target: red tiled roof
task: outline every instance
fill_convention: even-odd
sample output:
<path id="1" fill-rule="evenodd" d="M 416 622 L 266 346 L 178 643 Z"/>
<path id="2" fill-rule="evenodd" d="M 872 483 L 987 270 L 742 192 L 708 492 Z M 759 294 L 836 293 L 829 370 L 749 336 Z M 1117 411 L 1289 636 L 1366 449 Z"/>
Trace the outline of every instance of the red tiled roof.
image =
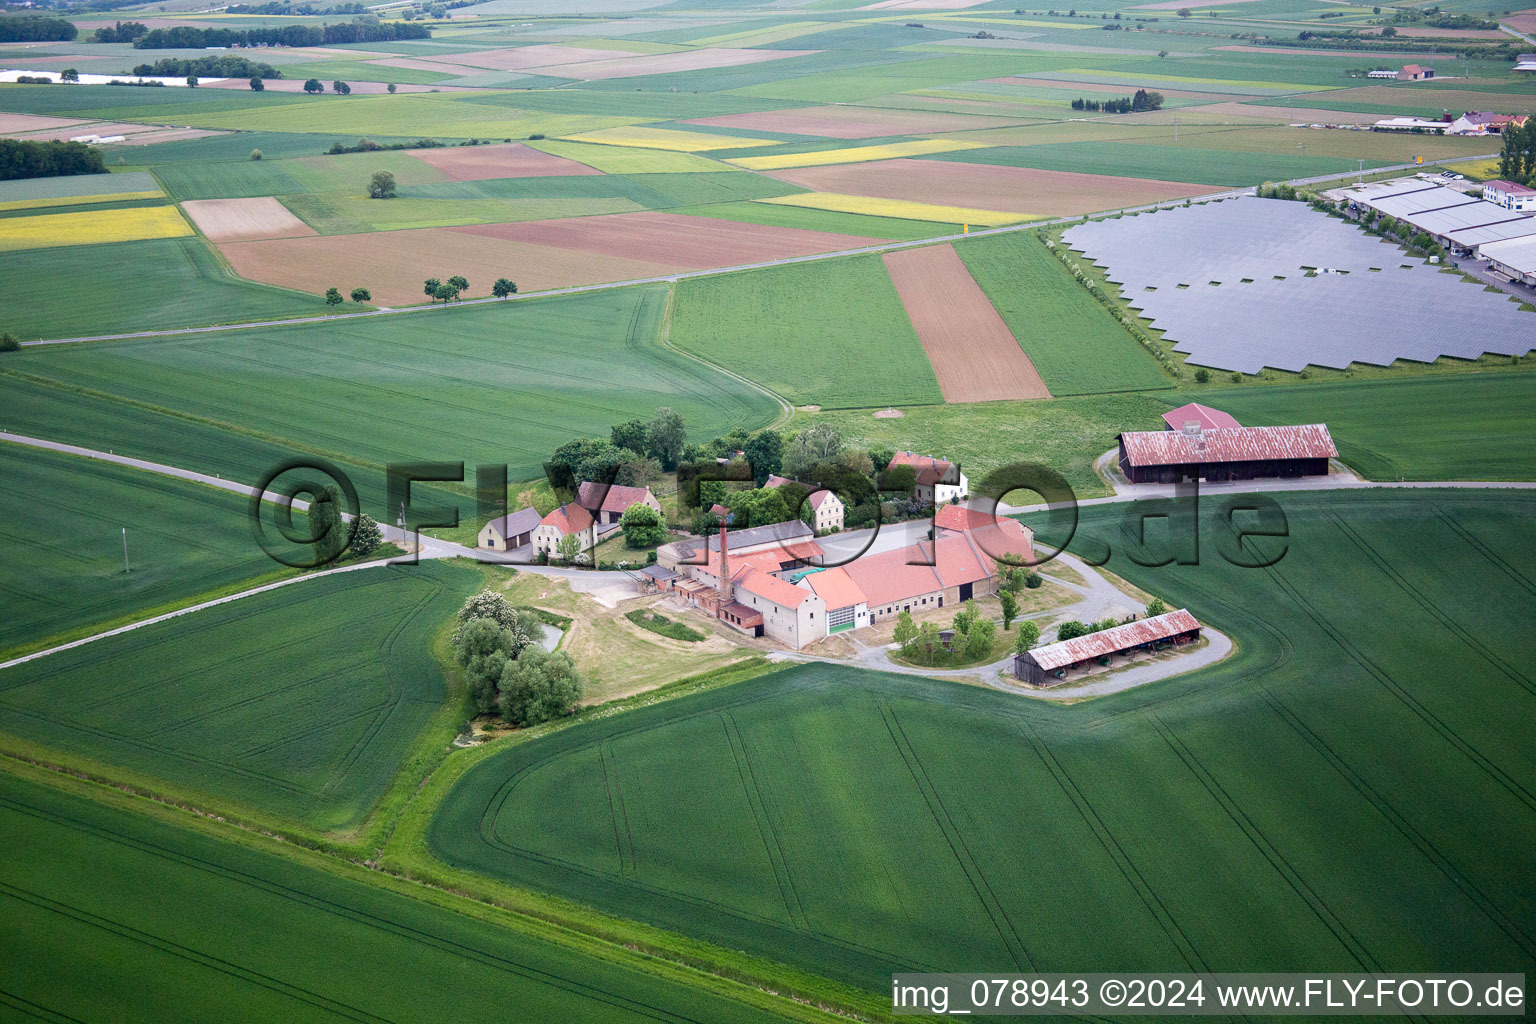
<path id="1" fill-rule="evenodd" d="M 576 504 L 568 504 L 560 507 L 543 517 L 540 524 L 553 526 L 563 534 L 570 534 L 584 530 L 593 524 L 594 520 L 587 510 Z"/>
<path id="2" fill-rule="evenodd" d="M 1536 188 L 1505 180 L 1493 180 L 1484 183 L 1484 187 L 1515 195 L 1536 194 Z"/>
<path id="3" fill-rule="evenodd" d="M 1241 427 L 1240 423 L 1228 413 L 1197 403 L 1189 403 L 1163 414 L 1162 418 L 1171 430 L 1181 430 L 1186 423 L 1193 421 L 1198 422 L 1201 428 L 1206 430 L 1221 428 Z"/>
<path id="4" fill-rule="evenodd" d="M 978 555 L 989 562 L 1006 561 L 1014 565 L 1035 563 L 1032 544 L 1033 532 L 1015 520 L 1003 519 L 992 525 L 971 530 L 964 535 L 978 551 Z"/>
<path id="5" fill-rule="evenodd" d="M 1223 428 L 1188 434 L 1179 431 L 1125 432 L 1120 437 L 1133 466 L 1146 466 L 1290 459 L 1334 458 L 1339 454 L 1325 424 L 1305 425 Z"/>
<path id="6" fill-rule="evenodd" d="M 993 514 L 961 504 L 952 504 L 941 507 L 934 516 L 934 525 L 938 528 L 964 532 L 998 524 L 1001 518 Z"/>
<path id="7" fill-rule="evenodd" d="M 804 576 L 802 582 L 810 587 L 825 603 L 828 609 L 841 608 L 866 603 L 865 595 L 844 568 L 837 567 Z"/>
<path id="8" fill-rule="evenodd" d="M 578 503 L 581 507 L 594 511 L 598 510 L 620 514 L 633 504 L 645 503 L 650 494 L 649 488 L 610 484 L 604 494 L 601 484 L 590 482 L 582 482 L 578 489 Z M 597 504 L 599 497 L 603 498 L 600 505 Z"/>
<path id="9" fill-rule="evenodd" d="M 795 562 L 796 554 L 778 547 L 742 554 L 728 552 L 733 577 L 738 576 L 743 568 L 754 568 L 771 573 L 780 571 L 783 564 Z M 710 550 L 707 562 L 698 566 L 711 575 L 719 577 L 721 568 L 720 552 Z"/>
<path id="10" fill-rule="evenodd" d="M 1103 656 L 1200 628 L 1198 621 L 1184 608 L 1157 616 L 1110 628 L 1106 630 L 1040 647 L 1026 653 L 1043 669 L 1050 670 Z"/>
<path id="11" fill-rule="evenodd" d="M 808 498 L 809 502 L 813 508 L 819 510 L 822 504 L 830 498 L 836 498 L 832 491 L 824 489 L 820 489 L 811 493 Z"/>
<path id="12" fill-rule="evenodd" d="M 922 553 L 908 547 L 859 558 L 845 567 L 850 578 L 866 596 L 868 604 L 872 607 L 880 607 L 942 590 L 943 586 L 933 566 L 908 564 L 909 559 Z"/>
<path id="13" fill-rule="evenodd" d="M 795 483 L 796 481 L 790 479 L 776 474 L 771 474 L 764 483 L 764 488 L 776 488 L 786 484 Z"/>
<path id="14" fill-rule="evenodd" d="M 893 457 L 887 468 L 905 465 L 914 467 L 917 482 L 926 485 L 959 483 L 958 470 L 951 476 L 954 466 L 947 461 L 904 451 L 898 451 Z"/>
<path id="15" fill-rule="evenodd" d="M 734 579 L 737 588 L 768 600 L 782 608 L 796 609 L 806 600 L 813 596 L 812 592 L 793 585 L 754 568 L 749 568 L 745 573 L 735 574 Z"/>
<path id="16" fill-rule="evenodd" d="M 940 536 L 936 543 L 935 567 L 944 587 L 956 587 L 969 583 L 975 583 L 992 575 L 993 570 L 989 562 L 985 562 L 978 551 L 965 536 Z"/>

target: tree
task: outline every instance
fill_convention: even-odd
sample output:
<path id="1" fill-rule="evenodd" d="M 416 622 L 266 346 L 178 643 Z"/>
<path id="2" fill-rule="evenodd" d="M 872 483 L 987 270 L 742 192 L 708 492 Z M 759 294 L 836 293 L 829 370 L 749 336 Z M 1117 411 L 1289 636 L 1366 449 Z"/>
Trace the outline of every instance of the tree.
<path id="1" fill-rule="evenodd" d="M 1160 597 L 1155 597 L 1145 606 L 1145 614 L 1149 618 L 1165 614 L 1168 610 L 1164 601 Z"/>
<path id="2" fill-rule="evenodd" d="M 337 287 L 329 287 L 325 294 L 325 300 L 328 306 L 334 306 L 339 304 L 344 301 Z"/>
<path id="3" fill-rule="evenodd" d="M 1057 641 L 1064 641 L 1087 635 L 1095 630 L 1090 626 L 1078 620 L 1067 620 L 1059 624 L 1057 631 Z"/>
<path id="4" fill-rule="evenodd" d="M 1005 589 L 1000 591 L 999 596 L 1001 608 L 1003 626 L 1005 630 L 1011 629 L 1011 623 L 1018 613 L 1018 601 L 1014 593 L 1010 590 Z"/>
<path id="5" fill-rule="evenodd" d="M 186 76 L 185 82 L 188 88 L 196 88 L 198 85 L 198 78 L 196 74 Z"/>
<path id="6" fill-rule="evenodd" d="M 497 686 L 506 666 L 518 653 L 516 632 L 501 625 L 492 618 L 473 618 L 458 628 L 453 635 L 452 644 L 456 659 L 466 670 L 466 682 L 477 713 L 485 713 L 495 705 Z"/>
<path id="7" fill-rule="evenodd" d="M 336 560 L 344 551 L 348 543 L 347 529 L 341 514 L 341 496 L 335 488 L 327 487 L 311 497 L 308 509 L 308 516 L 310 527 L 310 540 L 314 547 L 315 565 L 326 565 Z"/>
<path id="8" fill-rule="evenodd" d="M 644 549 L 654 547 L 665 540 L 667 533 L 660 514 L 650 505 L 643 503 L 635 503 L 626 508 L 620 518 L 620 525 L 625 537 L 626 546 L 633 549 Z"/>
<path id="9" fill-rule="evenodd" d="M 429 278 L 424 281 L 424 294 L 431 299 L 435 299 L 437 294 L 437 290 L 441 284 L 440 280 L 436 278 Z"/>
<path id="10" fill-rule="evenodd" d="M 449 277 L 447 284 L 453 288 L 455 293 L 454 298 L 457 298 L 459 294 L 468 291 L 468 282 L 466 278 L 460 275 L 456 275 Z"/>
<path id="11" fill-rule="evenodd" d="M 0 334 L 0 352 L 11 352 L 19 350 L 21 346 L 19 340 L 9 333 Z"/>
<path id="12" fill-rule="evenodd" d="M 900 646 L 901 652 L 905 655 L 909 654 L 912 645 L 917 636 L 918 630 L 910 611 L 904 610 L 898 614 L 894 631 L 894 640 Z"/>
<path id="13" fill-rule="evenodd" d="M 332 85 L 333 92 L 340 95 L 349 95 L 351 90 L 347 82 L 339 81 L 334 81 Z"/>
<path id="14" fill-rule="evenodd" d="M 941 647 L 940 630 L 937 624 L 931 621 L 925 621 L 919 625 L 914 645 L 916 653 L 923 658 L 931 665 Z"/>
<path id="15" fill-rule="evenodd" d="M 387 83 L 387 90 L 389 94 L 395 94 L 397 90 L 396 83 Z"/>
<path id="16" fill-rule="evenodd" d="M 978 659 L 984 657 L 990 652 L 993 639 L 995 635 L 995 624 L 990 618 L 977 618 L 965 633 L 965 655 L 971 659 Z"/>
<path id="17" fill-rule="evenodd" d="M 439 299 L 445 302 L 452 301 L 458 297 L 458 291 L 451 284 L 443 283 L 438 285 L 433 295 L 433 299 Z"/>
<path id="18" fill-rule="evenodd" d="M 1028 589 L 1037 589 L 1041 587 L 1043 583 L 1043 578 L 1037 571 L 1029 570 L 1024 579 L 1024 586 Z"/>
<path id="19" fill-rule="evenodd" d="M 1194 374 L 1194 378 L 1197 383 L 1204 384 L 1209 382 L 1211 376 L 1209 370 L 1205 368 L 1198 368 Z"/>
<path id="20" fill-rule="evenodd" d="M 70 83 L 79 83 L 79 73 L 77 69 L 71 68 L 66 68 L 60 74 L 60 78 L 61 82 Z"/>
<path id="21" fill-rule="evenodd" d="M 359 558 L 365 558 L 378 548 L 382 541 L 382 532 L 377 522 L 366 514 L 358 514 L 348 550 L 349 554 Z"/>
<path id="22" fill-rule="evenodd" d="M 1387 26 L 1380 33 L 1381 38 L 1390 38 L 1394 37 L 1398 34 L 1396 29 L 1391 26 Z"/>
<path id="23" fill-rule="evenodd" d="M 516 631 L 522 630 L 525 624 L 525 617 L 503 594 L 490 590 L 482 590 L 466 600 L 457 614 L 457 620 L 462 626 L 478 618 L 489 618 L 500 626 Z M 516 647 L 510 653 L 515 654 L 522 647 Z M 456 632 L 454 643 L 458 643 Z"/>
<path id="24" fill-rule="evenodd" d="M 1021 620 L 1015 643 L 1015 652 L 1023 653 L 1033 647 L 1038 641 L 1040 633 L 1040 628 L 1037 623 L 1032 620 Z"/>
<path id="25" fill-rule="evenodd" d="M 612 445 L 617 448 L 631 450 L 637 452 L 644 452 L 646 448 L 647 423 L 639 419 L 633 419 L 622 423 L 612 425 L 610 429 L 610 437 Z"/>
<path id="26" fill-rule="evenodd" d="M 762 430 L 750 438 L 743 446 L 746 459 L 751 468 L 758 486 L 762 486 L 770 475 L 778 474 L 782 468 L 783 438 L 776 430 Z"/>
<path id="27" fill-rule="evenodd" d="M 1180 8 L 1177 13 L 1178 17 L 1183 18 L 1189 18 L 1192 14 L 1191 10 L 1187 8 Z"/>
<path id="28" fill-rule="evenodd" d="M 391 199 L 397 196 L 397 187 L 394 175 L 389 170 L 379 170 L 372 174 L 368 187 L 368 196 L 373 199 Z"/>
<path id="29" fill-rule="evenodd" d="M 371 293 L 369 289 L 361 287 L 352 289 L 350 296 L 351 300 L 355 303 L 362 303 L 371 301 Z"/>
<path id="30" fill-rule="evenodd" d="M 676 469 L 686 438 L 686 431 L 682 416 L 670 407 L 658 407 L 647 426 L 645 454 L 657 459 L 665 470 L 670 471 Z"/>
<path id="31" fill-rule="evenodd" d="M 583 681 L 571 658 L 563 652 L 549 653 L 540 648 L 531 648 L 516 660 L 506 664 L 499 681 L 497 703 L 504 720 L 515 725 L 531 726 L 570 715 L 581 699 L 584 689 Z"/>
<path id="32" fill-rule="evenodd" d="M 316 95 L 322 93 L 324 88 L 322 84 L 318 79 L 310 78 L 305 81 L 303 88 L 306 94 Z"/>
<path id="33" fill-rule="evenodd" d="M 967 634 L 971 627 L 980 617 L 974 600 L 966 600 L 962 606 L 962 610 L 955 615 L 953 625 L 956 634 Z"/>
<path id="34" fill-rule="evenodd" d="M 558 552 L 567 563 L 574 562 L 580 550 L 580 540 L 577 533 L 569 533 L 562 536 L 557 545 Z"/>
<path id="35" fill-rule="evenodd" d="M 252 76 L 249 80 L 249 86 L 252 91 L 259 92 L 263 92 L 265 87 L 263 79 L 258 76 Z"/>
<path id="36" fill-rule="evenodd" d="M 516 294 L 518 290 L 516 283 L 506 278 L 497 278 L 493 285 L 492 293 L 496 297 L 501 298 L 505 298 L 512 294 Z"/>
<path id="37" fill-rule="evenodd" d="M 263 159 L 263 152 L 258 148 L 252 150 L 249 156 L 250 161 L 259 161 Z"/>
<path id="38" fill-rule="evenodd" d="M 830 424 L 816 423 L 796 435 L 784 446 L 782 468 L 787 475 L 798 478 L 802 477 L 807 469 L 815 464 L 827 461 L 841 451 L 844 443 L 842 432 Z"/>

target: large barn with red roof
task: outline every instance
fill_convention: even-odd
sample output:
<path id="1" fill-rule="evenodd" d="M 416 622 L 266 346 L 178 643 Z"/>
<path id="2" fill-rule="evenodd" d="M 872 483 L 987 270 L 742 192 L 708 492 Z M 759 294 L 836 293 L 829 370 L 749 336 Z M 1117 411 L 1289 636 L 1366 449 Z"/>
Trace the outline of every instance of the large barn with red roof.
<path id="1" fill-rule="evenodd" d="M 1251 427 L 1233 426 L 1205 427 L 1200 413 L 1189 413 L 1190 408 L 1215 413 L 1201 406 L 1187 406 L 1164 416 L 1182 415 L 1188 417 L 1176 430 L 1124 432 L 1118 436 L 1120 471 L 1130 483 L 1173 483 L 1190 480 L 1222 481 L 1267 478 L 1292 478 L 1328 474 L 1329 461 L 1339 455 L 1326 424 Z"/>

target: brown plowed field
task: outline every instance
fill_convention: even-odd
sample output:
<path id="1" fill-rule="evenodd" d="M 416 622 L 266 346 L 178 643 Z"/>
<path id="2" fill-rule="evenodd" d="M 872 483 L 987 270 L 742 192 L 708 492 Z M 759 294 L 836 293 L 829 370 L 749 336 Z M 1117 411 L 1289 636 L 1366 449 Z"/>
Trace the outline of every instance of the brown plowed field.
<path id="1" fill-rule="evenodd" d="M 91 123 L 89 120 L 39 115 L 0 112 L 0 135 L 23 134 L 51 129 L 64 129 L 80 125 Z"/>
<path id="2" fill-rule="evenodd" d="M 222 243 L 218 246 L 237 273 L 252 280 L 318 294 L 334 284 L 345 292 L 356 286 L 370 288 L 376 304 L 403 305 L 425 302 L 422 286 L 424 278 L 463 275 L 471 284 L 464 297 L 487 296 L 496 277 L 509 277 L 525 292 L 569 286 L 656 277 L 675 272 L 672 266 L 492 238 L 440 228 L 429 228 L 356 234 Z"/>
<path id="3" fill-rule="evenodd" d="M 579 162 L 538 151 L 518 143 L 484 146 L 452 147 L 411 151 L 417 159 L 443 172 L 449 180 L 460 181 L 550 176 L 596 175 L 603 173 Z"/>
<path id="4" fill-rule="evenodd" d="M 482 73 L 487 69 L 444 61 L 435 61 L 423 58 L 396 57 L 377 60 L 364 61 L 365 65 L 429 71 L 464 76 Z"/>
<path id="5" fill-rule="evenodd" d="M 1020 345 L 950 244 L 890 252 L 881 257 L 936 375 L 946 402 L 956 403 L 1049 398 L 1051 394 Z"/>
<path id="6" fill-rule="evenodd" d="M 598 61 L 621 58 L 631 58 L 636 55 L 627 51 L 565 46 L 554 44 L 537 44 L 528 46 L 445 55 L 443 62 L 495 70 L 518 70 L 577 62 Z"/>
<path id="7" fill-rule="evenodd" d="M 686 123 L 732 129 L 745 129 L 845 139 L 854 139 L 1006 127 L 1020 123 L 1023 119 L 843 105 L 726 115 L 693 119 Z"/>
<path id="8" fill-rule="evenodd" d="M 226 242 L 312 236 L 318 233 L 293 214 L 276 199 L 271 197 L 184 201 L 181 207 L 206 237 L 215 242 Z"/>
<path id="9" fill-rule="evenodd" d="M 820 52 L 813 50 L 779 50 L 732 48 L 706 48 L 662 54 L 640 55 L 624 53 L 613 59 L 576 60 L 558 64 L 551 63 L 537 67 L 540 74 L 587 80 L 601 80 L 662 74 L 745 65 L 790 58 Z"/>
<path id="10" fill-rule="evenodd" d="M 642 260 L 690 270 L 732 266 L 874 245 L 885 240 L 809 230 L 738 223 L 713 218 L 654 212 L 641 212 L 555 220 L 457 227 L 446 229 L 456 232 L 625 259 Z"/>
<path id="11" fill-rule="evenodd" d="M 876 162 L 772 171 L 770 176 L 814 190 L 1037 215 L 1065 216 L 1133 206 L 1163 200 L 1211 193 L 1210 185 L 943 161 L 895 159 Z"/>

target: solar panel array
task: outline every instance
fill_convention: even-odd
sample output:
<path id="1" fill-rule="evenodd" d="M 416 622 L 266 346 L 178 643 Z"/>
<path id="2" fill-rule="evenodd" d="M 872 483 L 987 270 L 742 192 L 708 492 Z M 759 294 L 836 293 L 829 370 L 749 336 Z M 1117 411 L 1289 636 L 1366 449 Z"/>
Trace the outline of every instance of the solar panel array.
<path id="1" fill-rule="evenodd" d="M 1387 365 L 1399 359 L 1430 362 L 1443 356 L 1473 359 L 1484 353 L 1524 354 L 1536 344 L 1536 315 L 1521 311 L 1515 301 L 1411 259 L 1400 248 L 1298 202 L 1243 198 L 1076 225 L 1063 234 L 1065 242 L 1105 269 L 1108 280 L 1121 285 L 1129 305 L 1141 310 L 1194 364 L 1254 374 L 1266 367 L 1298 371 L 1309 365 L 1344 368 L 1353 362 Z"/>

